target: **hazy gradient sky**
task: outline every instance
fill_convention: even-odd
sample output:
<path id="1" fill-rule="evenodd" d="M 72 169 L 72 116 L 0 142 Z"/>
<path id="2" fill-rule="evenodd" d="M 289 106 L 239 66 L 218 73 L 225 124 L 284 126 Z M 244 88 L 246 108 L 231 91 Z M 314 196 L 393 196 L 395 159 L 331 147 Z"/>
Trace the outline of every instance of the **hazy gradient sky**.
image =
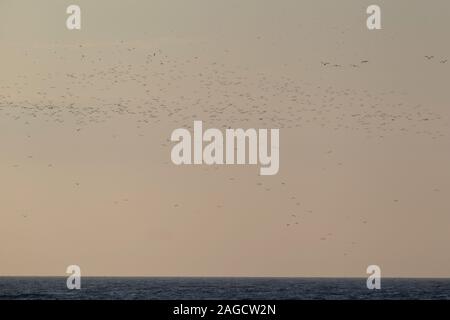
<path id="1" fill-rule="evenodd" d="M 366 266 L 377 263 L 385 276 L 450 277 L 450 195 L 449 100 L 450 62 L 440 63 L 449 58 L 450 1 L 376 1 L 382 8 L 382 30 L 370 32 L 365 25 L 365 8 L 374 1 L 233 0 L 123 1 L 0 0 L 0 244 L 0 275 L 64 275 L 67 265 L 78 264 L 84 275 L 210 276 L 365 276 Z M 274 177 L 260 177 L 256 166 L 207 167 L 177 167 L 170 162 L 170 133 L 176 128 L 192 125 L 193 120 L 203 120 L 206 127 L 281 128 L 280 173 Z M 77 3 L 82 9 L 82 31 L 68 31 L 65 26 L 67 5 Z M 321 65 L 325 61 L 338 67 Z"/>

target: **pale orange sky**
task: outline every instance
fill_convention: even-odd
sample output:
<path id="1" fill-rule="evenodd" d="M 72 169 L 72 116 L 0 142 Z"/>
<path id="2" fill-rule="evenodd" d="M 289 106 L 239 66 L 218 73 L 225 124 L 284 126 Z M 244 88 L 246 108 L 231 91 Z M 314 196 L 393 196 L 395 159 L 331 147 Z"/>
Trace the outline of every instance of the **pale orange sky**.
<path id="1" fill-rule="evenodd" d="M 382 8 L 382 31 L 369 31 L 365 26 L 365 9 L 373 1 L 236 1 L 137 1 L 76 1 L 82 8 L 82 31 L 69 31 L 65 28 L 66 8 L 72 1 L 0 0 L 0 195 L 0 275 L 64 275 L 67 265 L 78 264 L 84 275 L 171 276 L 365 276 L 367 265 L 378 264 L 384 276 L 421 277 L 450 277 L 450 202 L 449 95 L 450 62 L 440 63 L 450 57 L 448 38 L 450 3 L 446 1 L 376 1 Z M 203 120 L 205 127 L 280 128 L 280 170 L 277 176 L 258 177 L 258 166 L 174 166 L 170 161 L 171 144 L 167 140 L 174 129 L 192 125 L 194 120 Z M 323 60 L 340 67 L 322 66 Z"/>

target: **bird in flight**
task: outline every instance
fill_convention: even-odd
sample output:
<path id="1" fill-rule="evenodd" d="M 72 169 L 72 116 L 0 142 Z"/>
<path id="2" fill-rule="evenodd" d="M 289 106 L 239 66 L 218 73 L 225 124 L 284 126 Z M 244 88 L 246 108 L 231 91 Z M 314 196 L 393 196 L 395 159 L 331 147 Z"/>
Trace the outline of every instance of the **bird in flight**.
<path id="1" fill-rule="evenodd" d="M 444 59 L 446 60 L 441 60 L 440 63 L 443 63 L 441 64 L 447 63 L 448 59 Z"/>
<path id="2" fill-rule="evenodd" d="M 425 59 L 426 57 L 429 61 L 430 60 L 435 57 L 433 56 L 429 56 L 425 55 Z"/>

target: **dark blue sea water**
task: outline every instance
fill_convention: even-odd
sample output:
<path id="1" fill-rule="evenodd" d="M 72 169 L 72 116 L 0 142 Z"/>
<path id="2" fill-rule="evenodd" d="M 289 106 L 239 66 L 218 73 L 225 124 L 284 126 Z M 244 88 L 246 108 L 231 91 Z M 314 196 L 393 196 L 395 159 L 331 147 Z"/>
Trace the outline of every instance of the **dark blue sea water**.
<path id="1" fill-rule="evenodd" d="M 82 278 L 81 290 L 68 290 L 66 286 L 66 278 L 52 277 L 37 278 L 31 277 L 0 277 L 0 299 L 126 299 L 261 299 L 277 300 L 292 299 L 450 299 L 450 279 L 382 279 L 380 290 L 368 290 L 366 286 L 366 279 L 299 278 L 104 278 L 88 277 Z"/>

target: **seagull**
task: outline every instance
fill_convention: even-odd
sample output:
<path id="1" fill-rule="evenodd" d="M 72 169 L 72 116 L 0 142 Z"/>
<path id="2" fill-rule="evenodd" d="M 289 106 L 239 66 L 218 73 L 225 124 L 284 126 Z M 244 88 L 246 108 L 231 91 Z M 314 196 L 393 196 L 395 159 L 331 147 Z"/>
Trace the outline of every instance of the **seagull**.
<path id="1" fill-rule="evenodd" d="M 443 63 L 441 64 L 447 63 L 448 59 L 444 59 L 446 60 L 441 60 L 440 63 Z"/>
<path id="2" fill-rule="evenodd" d="M 435 57 L 433 56 L 429 56 L 425 55 L 425 59 L 426 57 L 429 61 L 430 60 Z"/>

